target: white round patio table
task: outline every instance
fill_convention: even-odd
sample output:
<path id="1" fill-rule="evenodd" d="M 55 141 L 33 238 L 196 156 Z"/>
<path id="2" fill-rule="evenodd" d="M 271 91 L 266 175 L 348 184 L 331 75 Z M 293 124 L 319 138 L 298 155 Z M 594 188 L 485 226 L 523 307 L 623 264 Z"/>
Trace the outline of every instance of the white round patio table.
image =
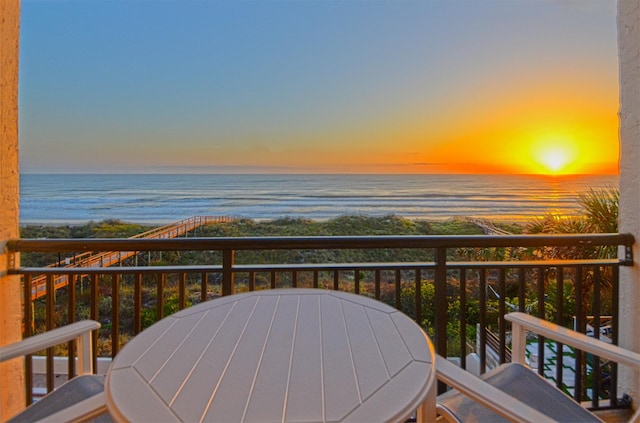
<path id="1" fill-rule="evenodd" d="M 431 341 L 421 328 L 404 314 L 385 304 L 364 296 L 329 290 L 294 288 L 255 291 L 223 297 L 188 308 L 163 319 L 137 335 L 117 354 L 107 374 L 105 392 L 109 412 L 116 421 L 147 422 L 340 422 L 403 422 L 417 411 L 418 421 L 432 421 L 435 417 L 435 355 Z"/>

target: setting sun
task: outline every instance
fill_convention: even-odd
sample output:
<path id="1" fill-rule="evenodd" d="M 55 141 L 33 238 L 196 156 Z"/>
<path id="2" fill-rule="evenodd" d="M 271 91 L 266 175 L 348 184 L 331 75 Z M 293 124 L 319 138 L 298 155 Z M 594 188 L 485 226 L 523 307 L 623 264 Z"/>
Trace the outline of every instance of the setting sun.
<path id="1" fill-rule="evenodd" d="M 560 147 L 555 148 L 549 148 L 541 152 L 540 157 L 541 164 L 546 167 L 549 172 L 553 173 L 561 173 L 563 169 L 567 167 L 567 166 L 572 160 L 568 152 L 564 149 Z"/>
<path id="2" fill-rule="evenodd" d="M 531 148 L 531 154 L 533 161 L 536 165 L 538 173 L 551 174 L 553 175 L 560 174 L 570 173 L 577 159 L 578 153 L 578 149 L 576 145 L 572 140 L 564 138 L 547 138 L 534 143 Z"/>

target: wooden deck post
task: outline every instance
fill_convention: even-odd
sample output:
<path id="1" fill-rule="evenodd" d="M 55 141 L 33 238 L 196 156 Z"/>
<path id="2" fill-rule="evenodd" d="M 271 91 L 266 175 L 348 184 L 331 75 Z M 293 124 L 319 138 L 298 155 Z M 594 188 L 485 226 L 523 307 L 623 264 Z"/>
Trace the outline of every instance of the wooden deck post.
<path id="1" fill-rule="evenodd" d="M 234 253 L 234 250 L 222 250 L 222 264 L 223 268 L 222 275 L 222 296 L 231 295 L 235 293 L 233 277 Z"/>

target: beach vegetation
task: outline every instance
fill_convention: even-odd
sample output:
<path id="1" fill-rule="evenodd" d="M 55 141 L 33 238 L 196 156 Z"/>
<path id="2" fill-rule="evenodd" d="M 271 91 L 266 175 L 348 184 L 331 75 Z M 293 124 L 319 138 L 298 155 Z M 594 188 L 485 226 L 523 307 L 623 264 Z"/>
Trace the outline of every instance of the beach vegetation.
<path id="1" fill-rule="evenodd" d="M 140 224 L 128 223 L 122 222 L 118 220 L 111 219 L 98 222 L 91 221 L 85 224 L 75 225 L 27 225 L 20 228 L 20 234 L 21 238 L 43 239 L 54 238 L 117 238 L 115 237 L 127 238 L 152 229 L 153 227 Z"/>
<path id="2" fill-rule="evenodd" d="M 584 193 L 580 194 L 578 202 L 582 212 L 576 216 L 565 216 L 554 214 L 548 214 L 540 218 L 534 219 L 525 226 L 525 232 L 531 234 L 542 233 L 618 233 L 618 227 L 619 190 L 615 188 L 606 188 L 597 190 L 591 189 Z"/>

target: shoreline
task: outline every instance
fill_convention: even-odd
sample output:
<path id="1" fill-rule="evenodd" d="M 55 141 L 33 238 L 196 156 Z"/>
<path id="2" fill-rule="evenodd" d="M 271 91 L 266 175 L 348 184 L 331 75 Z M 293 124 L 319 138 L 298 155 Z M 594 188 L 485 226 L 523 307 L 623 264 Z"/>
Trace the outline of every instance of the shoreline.
<path id="1" fill-rule="evenodd" d="M 345 214 L 334 217 L 322 218 L 309 218 L 302 216 L 283 216 L 272 218 L 254 218 L 239 216 L 227 216 L 234 220 L 249 220 L 258 223 L 266 223 L 283 220 L 288 220 L 304 222 L 305 221 L 323 223 L 342 218 L 360 217 L 370 219 L 382 219 L 392 217 L 402 219 L 413 222 L 440 223 L 463 221 L 481 220 L 499 224 L 504 224 L 523 225 L 535 219 L 545 217 L 543 216 L 536 216 L 516 218 L 511 218 L 503 216 L 461 216 L 439 217 L 427 218 L 429 217 L 407 217 L 393 214 L 381 216 L 358 214 Z M 19 221 L 19 227 L 77 227 L 108 222 L 118 222 L 122 224 L 158 227 L 172 224 L 195 216 L 186 217 L 168 221 L 164 220 L 126 220 L 114 218 L 90 220 L 36 220 L 24 222 Z"/>

